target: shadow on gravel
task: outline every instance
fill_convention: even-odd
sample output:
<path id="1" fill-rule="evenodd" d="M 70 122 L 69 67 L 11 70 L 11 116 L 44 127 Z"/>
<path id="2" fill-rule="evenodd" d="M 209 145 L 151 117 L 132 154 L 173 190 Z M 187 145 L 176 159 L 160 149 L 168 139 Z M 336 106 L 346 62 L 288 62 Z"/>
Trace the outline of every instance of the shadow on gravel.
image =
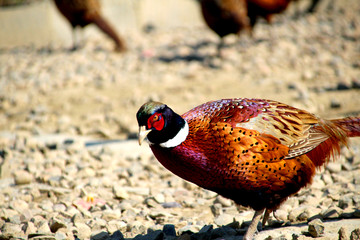
<path id="1" fill-rule="evenodd" d="M 191 231 L 185 231 L 180 234 L 182 235 L 176 235 L 176 231 L 174 225 L 168 224 L 164 225 L 163 230 L 154 230 L 148 229 L 148 234 L 140 234 L 132 238 L 125 238 L 121 232 L 117 231 L 110 235 L 105 232 L 101 232 L 95 235 L 90 239 L 95 240 L 99 239 L 112 240 L 242 240 L 245 233 L 250 222 L 244 222 L 240 229 L 239 222 L 234 222 L 228 225 L 214 229 L 212 225 L 205 225 L 199 232 L 195 233 Z M 281 226 L 282 223 L 275 223 L 276 227 L 265 227 L 264 230 L 268 230 L 275 229 Z M 305 223 L 300 223 L 296 224 L 292 224 L 291 227 L 302 227 L 308 225 Z M 299 237 L 296 234 L 294 233 L 294 237 Z M 301 234 L 306 235 L 306 232 Z M 286 225 L 282 226 L 286 228 Z"/>

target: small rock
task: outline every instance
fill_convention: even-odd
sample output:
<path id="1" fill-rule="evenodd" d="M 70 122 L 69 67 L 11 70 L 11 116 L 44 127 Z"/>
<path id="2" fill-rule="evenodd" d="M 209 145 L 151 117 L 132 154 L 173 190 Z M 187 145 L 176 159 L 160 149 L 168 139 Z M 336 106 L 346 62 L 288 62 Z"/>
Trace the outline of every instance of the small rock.
<path id="1" fill-rule="evenodd" d="M 319 219 L 315 219 L 308 223 L 308 230 L 311 236 L 314 237 L 319 237 L 323 235 L 324 231 L 324 226 L 323 222 Z"/>
<path id="2" fill-rule="evenodd" d="M 146 232 L 146 227 L 142 222 L 138 221 L 134 221 L 129 223 L 128 222 L 127 229 L 127 230 L 133 233 L 138 234 L 142 234 Z"/>
<path id="3" fill-rule="evenodd" d="M 229 199 L 223 197 L 219 195 L 218 195 L 215 200 L 214 203 L 219 203 L 223 206 L 221 207 L 228 207 L 232 206 L 232 201 Z"/>
<path id="4" fill-rule="evenodd" d="M 124 237 L 122 233 L 118 230 L 116 231 L 110 236 L 108 240 L 124 240 Z"/>
<path id="5" fill-rule="evenodd" d="M 143 236 L 142 236 L 138 238 L 135 239 L 137 240 L 163 240 L 164 238 L 164 233 L 160 230 L 155 230 L 157 231 L 152 231 Z"/>
<path id="6" fill-rule="evenodd" d="M 51 230 L 50 229 L 47 221 L 42 221 L 41 223 L 40 221 L 37 231 L 37 233 L 42 234 L 51 234 Z"/>
<path id="7" fill-rule="evenodd" d="M 345 231 L 344 227 L 341 227 L 338 232 L 339 236 L 339 238 L 337 239 L 342 240 L 348 240 L 349 238 L 347 234 L 346 233 L 346 229 Z"/>
<path id="8" fill-rule="evenodd" d="M 89 239 L 96 240 L 105 240 L 109 238 L 109 233 L 108 233 L 104 231 L 100 231 L 100 232 L 91 234 L 91 238 Z"/>
<path id="9" fill-rule="evenodd" d="M 348 90 L 352 88 L 352 87 L 349 83 L 342 81 L 340 82 L 339 82 L 337 86 L 337 90 Z"/>
<path id="10" fill-rule="evenodd" d="M 342 167 L 341 163 L 335 162 L 331 162 L 327 164 L 326 169 L 327 169 L 332 173 L 337 173 L 341 172 L 342 168 Z"/>
<path id="11" fill-rule="evenodd" d="M 331 99 L 330 107 L 334 109 L 336 109 L 341 107 L 341 103 L 336 99 Z"/>
<path id="12" fill-rule="evenodd" d="M 221 238 L 223 238 L 225 236 L 234 236 L 238 233 L 237 232 L 236 230 L 232 228 L 227 226 L 223 226 L 215 229 L 211 231 L 211 235 L 212 239 Z"/>
<path id="13" fill-rule="evenodd" d="M 176 232 L 175 227 L 173 224 L 165 224 L 163 227 L 163 231 L 166 236 L 176 236 Z"/>
<path id="14" fill-rule="evenodd" d="M 289 213 L 288 218 L 291 222 L 295 222 L 299 220 L 299 216 L 305 212 L 306 212 L 306 211 L 309 206 L 308 205 L 304 205 L 293 209 L 291 209 L 293 210 Z"/>
<path id="15" fill-rule="evenodd" d="M 288 220 L 288 213 L 285 211 L 281 209 L 279 209 L 274 212 L 274 213 L 276 217 L 280 220 L 285 222 L 286 221 Z"/>
<path id="16" fill-rule="evenodd" d="M 18 224 L 16 224 L 5 222 L 1 229 L 2 236 L 0 238 L 3 239 L 17 239 L 20 237 L 24 236 L 24 233 L 23 233 L 20 225 Z"/>
<path id="17" fill-rule="evenodd" d="M 217 226 L 222 226 L 227 225 L 233 222 L 234 221 L 234 217 L 232 215 L 228 214 L 222 214 L 220 215 L 214 220 L 215 224 L 219 225 Z"/>
<path id="18" fill-rule="evenodd" d="M 18 171 L 16 171 L 14 175 L 15 183 L 17 185 L 29 184 L 30 183 L 33 181 L 33 175 L 28 172 L 29 171 L 20 170 Z"/>
<path id="19" fill-rule="evenodd" d="M 161 203 L 160 204 L 165 202 L 165 196 L 163 194 L 159 193 L 160 194 L 156 194 L 154 197 L 154 199 L 157 203 Z"/>
<path id="20" fill-rule="evenodd" d="M 56 217 L 52 217 L 49 221 L 49 224 L 51 232 L 56 233 L 58 229 L 62 228 L 66 228 L 66 225 L 64 221 Z"/>
<path id="21" fill-rule="evenodd" d="M 355 89 L 360 89 L 360 78 L 356 78 L 352 80 L 352 88 Z"/>
<path id="22" fill-rule="evenodd" d="M 120 209 L 117 210 L 107 209 L 106 210 L 102 212 L 102 219 L 106 220 L 104 221 L 109 221 L 118 219 L 122 216 L 121 215 Z"/>
<path id="23" fill-rule="evenodd" d="M 323 176 L 322 174 L 322 180 L 326 183 L 324 184 L 330 185 L 328 184 L 333 184 L 333 181 L 330 175 L 328 174 L 324 174 Z"/>
<path id="24" fill-rule="evenodd" d="M 33 222 L 26 222 L 23 226 L 22 228 L 26 235 L 33 234 L 37 232 L 37 228 L 35 226 Z"/>
<path id="25" fill-rule="evenodd" d="M 164 208 L 181 208 L 182 206 L 180 203 L 176 202 L 165 202 L 160 205 Z"/>
<path id="26" fill-rule="evenodd" d="M 217 217 L 222 214 L 223 214 L 222 205 L 220 203 L 216 203 L 211 206 L 211 210 L 214 216 Z"/>
<path id="27" fill-rule="evenodd" d="M 351 197 L 344 195 L 345 196 L 341 196 L 339 200 L 338 205 L 341 209 L 345 209 L 353 205 L 353 201 Z"/>
<path id="28" fill-rule="evenodd" d="M 66 240 L 67 239 L 67 235 L 65 233 L 61 232 L 56 232 L 55 235 L 55 240 Z"/>
<path id="29" fill-rule="evenodd" d="M 322 213 L 322 216 L 325 218 L 338 218 L 341 214 L 342 210 L 340 208 L 336 207 L 331 207 L 327 209 Z"/>
<path id="30" fill-rule="evenodd" d="M 114 185 L 113 188 L 113 192 L 115 196 L 116 199 L 129 199 L 129 195 L 128 193 L 122 186 Z"/>
<path id="31" fill-rule="evenodd" d="M 356 228 L 358 229 L 353 230 L 350 235 L 350 240 L 360 240 L 360 228 Z"/>
<path id="32" fill-rule="evenodd" d="M 192 232 L 190 233 L 195 233 L 199 231 L 200 227 L 196 225 L 187 225 L 183 227 L 178 230 L 179 234 L 179 235 L 183 235 L 185 233 Z"/>
<path id="33" fill-rule="evenodd" d="M 213 230 L 213 225 L 204 225 L 206 226 L 202 226 L 204 227 L 200 229 L 199 233 L 209 232 Z"/>
<path id="34" fill-rule="evenodd" d="M 91 234 L 91 230 L 89 226 L 88 227 L 85 223 L 81 223 L 79 222 L 75 224 L 76 230 L 76 232 L 74 234 L 77 238 L 82 239 L 89 239 Z"/>

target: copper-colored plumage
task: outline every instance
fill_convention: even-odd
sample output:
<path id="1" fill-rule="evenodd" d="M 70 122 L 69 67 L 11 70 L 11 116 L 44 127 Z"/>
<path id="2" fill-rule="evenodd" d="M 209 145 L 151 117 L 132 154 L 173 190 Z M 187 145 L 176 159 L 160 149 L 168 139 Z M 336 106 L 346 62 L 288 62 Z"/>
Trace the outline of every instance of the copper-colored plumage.
<path id="1" fill-rule="evenodd" d="M 245 238 L 251 239 L 256 229 L 257 224 L 264 210 L 268 213 L 278 208 L 281 203 L 311 182 L 317 168 L 328 162 L 330 158 L 339 154 L 340 146 L 347 144 L 348 137 L 360 136 L 360 118 L 349 118 L 334 120 L 323 120 L 308 112 L 275 101 L 256 99 L 224 99 L 203 104 L 182 115 L 189 129 L 185 140 L 174 147 L 167 148 L 161 145 L 167 138 L 157 142 L 163 135 L 173 136 L 170 125 L 175 120 L 181 122 L 175 113 L 171 114 L 168 107 L 159 103 L 146 103 L 139 111 L 137 116 L 140 127 L 147 122 L 148 138 L 152 143 L 150 146 L 155 156 L 164 166 L 175 174 L 202 187 L 216 192 L 233 200 L 238 204 L 251 207 L 257 212 Z M 162 130 L 160 125 L 156 130 L 151 128 L 159 118 L 169 125 Z M 156 121 L 150 117 L 157 113 Z"/>
<path id="2" fill-rule="evenodd" d="M 106 34 L 115 42 L 115 51 L 122 52 L 126 50 L 126 46 L 123 39 L 117 34 L 115 30 L 101 14 L 101 8 L 100 4 L 98 0 L 54 0 L 56 5 L 59 10 L 70 23 L 74 31 L 77 26 L 84 27 L 90 24 L 94 23 Z M 75 37 L 74 35 L 74 44 L 73 49 L 77 48 Z"/>

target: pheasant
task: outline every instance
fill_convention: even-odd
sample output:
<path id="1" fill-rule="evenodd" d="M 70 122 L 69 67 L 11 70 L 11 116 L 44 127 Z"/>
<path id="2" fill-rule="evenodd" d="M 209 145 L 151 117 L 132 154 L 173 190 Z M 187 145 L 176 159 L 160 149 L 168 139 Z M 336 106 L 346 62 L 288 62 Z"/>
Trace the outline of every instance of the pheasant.
<path id="1" fill-rule="evenodd" d="M 273 15 L 273 14 L 277 14 L 283 12 L 288 6 L 291 0 L 247 0 L 247 4 L 248 16 L 250 20 L 250 24 L 252 28 L 255 24 L 259 16 L 264 18 L 269 24 Z"/>
<path id="2" fill-rule="evenodd" d="M 223 37 L 224 37 L 230 34 L 239 34 L 243 29 L 247 30 L 251 33 L 250 27 L 250 23 L 247 14 L 247 9 L 246 0 L 221 0 L 223 1 L 215 0 L 200 0 L 201 11 L 204 19 L 209 28 L 213 30 L 220 38 L 220 42 L 218 46 L 218 55 L 223 45 Z"/>
<path id="3" fill-rule="evenodd" d="M 246 99 L 239 98 L 213 101 L 205 103 L 191 110 L 180 116 L 165 104 L 151 101 L 141 106 L 136 115 L 139 127 L 139 145 L 146 138 L 154 155 L 164 167 L 180 177 L 232 200 L 239 205 L 248 206 L 256 211 L 244 239 L 252 239 L 255 233 L 262 214 L 265 212 L 263 222 L 265 224 L 270 213 L 275 210 L 289 197 L 311 182 L 317 168 L 327 163 L 329 159 L 339 154 L 341 145 L 347 145 L 348 137 L 360 137 L 360 117 L 347 118 L 332 120 L 323 120 L 306 111 L 295 108 L 279 102 L 261 99 Z"/>
<path id="4" fill-rule="evenodd" d="M 54 0 L 57 8 L 62 14 L 70 23 L 73 29 L 73 46 L 72 50 L 76 50 L 78 47 L 75 37 L 75 29 L 77 26 L 84 27 L 92 23 L 96 24 L 101 30 L 111 38 L 112 38 L 115 43 L 115 51 L 120 52 L 126 51 L 126 46 L 123 40 L 118 35 L 114 29 L 102 16 L 100 11 L 101 7 L 98 0 Z"/>

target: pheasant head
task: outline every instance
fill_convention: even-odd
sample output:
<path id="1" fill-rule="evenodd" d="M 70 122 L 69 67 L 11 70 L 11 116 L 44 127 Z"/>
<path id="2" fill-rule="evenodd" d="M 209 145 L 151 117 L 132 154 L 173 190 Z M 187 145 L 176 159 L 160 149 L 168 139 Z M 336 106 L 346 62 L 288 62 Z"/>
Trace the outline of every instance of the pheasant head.
<path id="1" fill-rule="evenodd" d="M 177 114 L 171 109 L 166 105 L 162 103 L 150 101 L 141 106 L 137 113 L 137 119 L 139 126 L 139 144 L 141 144 L 146 137 L 150 144 L 155 144 L 165 148 L 175 147 L 185 141 L 189 131 L 189 128 L 187 123 L 181 116 Z"/>

